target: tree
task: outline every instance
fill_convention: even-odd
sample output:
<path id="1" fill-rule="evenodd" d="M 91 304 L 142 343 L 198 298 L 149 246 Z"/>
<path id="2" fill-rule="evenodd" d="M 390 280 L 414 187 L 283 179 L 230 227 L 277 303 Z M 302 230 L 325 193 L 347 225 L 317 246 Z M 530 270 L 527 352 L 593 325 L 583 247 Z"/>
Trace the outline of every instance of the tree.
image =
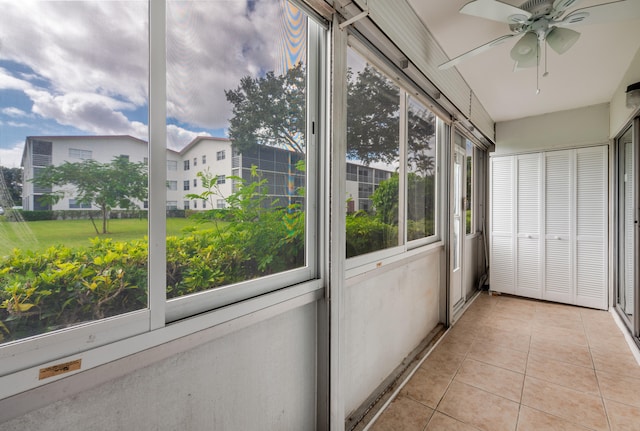
<path id="1" fill-rule="evenodd" d="M 66 162 L 58 166 L 49 166 L 40 172 L 37 177 L 32 180 L 35 185 L 46 187 L 60 186 L 68 185 L 73 186 L 73 190 L 56 190 L 44 196 L 52 202 L 56 202 L 66 194 L 73 194 L 78 204 L 91 205 L 96 207 L 101 211 L 102 221 L 102 234 L 107 233 L 107 220 L 109 212 L 112 208 L 130 209 L 139 207 L 135 201 L 141 201 L 147 198 L 148 183 L 147 166 L 143 163 L 131 163 L 124 157 L 120 156 L 115 158 L 109 163 L 101 163 L 91 159 L 75 163 Z M 94 222 L 96 233 L 100 233 Z"/>
<path id="2" fill-rule="evenodd" d="M 5 205 L 9 208 L 15 205 L 21 205 L 22 191 L 22 179 L 23 175 L 22 168 L 11 168 L 0 166 L 0 174 L 3 178 L 0 178 L 0 192 L 5 186 L 9 196 L 4 196 L 4 192 L 0 199 L 0 205 Z M 4 182 L 4 186 L 3 188 L 2 182 Z M 8 198 L 11 202 L 7 202 Z"/>
<path id="3" fill-rule="evenodd" d="M 269 72 L 263 77 L 254 78 L 247 76 L 241 78 L 240 85 L 234 90 L 225 90 L 226 99 L 233 105 L 233 116 L 230 121 L 229 130 L 229 137 L 232 141 L 234 148 L 241 152 L 258 144 L 287 148 L 296 152 L 305 153 L 306 103 L 305 89 L 306 85 L 306 74 L 305 67 L 299 62 L 295 67 L 290 69 L 283 75 L 276 76 L 273 71 Z"/>

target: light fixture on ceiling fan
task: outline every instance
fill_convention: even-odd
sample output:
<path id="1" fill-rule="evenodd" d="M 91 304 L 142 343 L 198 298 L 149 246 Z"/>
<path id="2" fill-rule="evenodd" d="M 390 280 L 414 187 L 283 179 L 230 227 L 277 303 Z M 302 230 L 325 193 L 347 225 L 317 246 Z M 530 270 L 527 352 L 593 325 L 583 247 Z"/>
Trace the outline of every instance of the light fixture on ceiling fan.
<path id="1" fill-rule="evenodd" d="M 440 65 L 439 69 L 446 69 L 454 66 L 468 58 L 490 49 L 515 36 L 522 36 L 511 50 L 510 55 L 515 62 L 515 69 L 540 66 L 541 45 L 548 46 L 560 55 L 566 53 L 578 40 L 580 33 L 565 27 L 577 25 L 606 23 L 640 18 L 640 0 L 620 0 L 575 10 L 562 17 L 567 9 L 579 2 L 579 0 L 529 0 L 517 7 L 495 0 L 475 0 L 466 4 L 460 9 L 460 13 L 509 24 L 511 32 L 454 58 Z"/>

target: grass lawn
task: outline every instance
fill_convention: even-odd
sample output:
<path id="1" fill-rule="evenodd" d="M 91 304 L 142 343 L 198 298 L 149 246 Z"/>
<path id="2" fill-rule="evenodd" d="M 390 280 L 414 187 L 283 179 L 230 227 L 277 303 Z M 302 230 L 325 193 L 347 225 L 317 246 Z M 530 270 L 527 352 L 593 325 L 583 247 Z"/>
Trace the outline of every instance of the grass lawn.
<path id="1" fill-rule="evenodd" d="M 13 248 L 19 248 L 37 251 L 44 250 L 52 245 L 61 244 L 71 247 L 90 245 L 89 239 L 97 236 L 90 220 L 35 221 L 18 223 L 6 222 L 0 216 L 0 257 L 10 253 Z M 109 233 L 100 237 L 111 238 L 116 241 L 126 241 L 136 239 L 142 239 L 148 232 L 148 224 L 146 219 L 115 219 L 109 221 L 108 227 Z M 194 226 L 195 221 L 183 218 L 167 218 L 167 235 L 182 235 L 182 228 Z M 203 229 L 210 229 L 212 224 L 202 224 Z M 96 220 L 99 230 L 101 227 L 101 220 Z"/>

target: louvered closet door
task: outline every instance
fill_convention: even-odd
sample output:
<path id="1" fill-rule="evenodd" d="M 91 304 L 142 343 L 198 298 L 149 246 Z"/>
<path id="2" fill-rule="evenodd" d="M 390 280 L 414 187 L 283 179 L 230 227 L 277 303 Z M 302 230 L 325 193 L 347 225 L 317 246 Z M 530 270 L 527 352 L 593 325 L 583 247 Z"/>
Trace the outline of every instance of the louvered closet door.
<path id="1" fill-rule="evenodd" d="M 544 205 L 545 231 L 544 286 L 543 299 L 567 303 L 574 303 L 572 252 L 572 228 L 573 175 L 572 150 L 548 152 L 544 154 L 545 173 L 544 180 L 545 201 Z"/>
<path id="2" fill-rule="evenodd" d="M 576 150 L 576 271 L 575 275 L 576 305 L 606 309 L 608 305 L 607 284 L 607 205 L 608 201 L 607 184 L 607 147 L 596 147 Z"/>
<path id="3" fill-rule="evenodd" d="M 541 287 L 540 256 L 540 189 L 541 185 L 540 176 L 540 154 L 517 156 L 516 176 L 517 180 L 516 208 L 516 252 L 516 295 L 535 298 L 541 298 L 542 291 Z"/>
<path id="4" fill-rule="evenodd" d="M 514 157 L 498 157 L 491 159 L 491 198 L 492 202 L 491 219 L 491 257 L 490 288 L 495 291 L 515 294 L 514 275 L 513 227 L 514 223 L 513 211 L 514 173 Z"/>

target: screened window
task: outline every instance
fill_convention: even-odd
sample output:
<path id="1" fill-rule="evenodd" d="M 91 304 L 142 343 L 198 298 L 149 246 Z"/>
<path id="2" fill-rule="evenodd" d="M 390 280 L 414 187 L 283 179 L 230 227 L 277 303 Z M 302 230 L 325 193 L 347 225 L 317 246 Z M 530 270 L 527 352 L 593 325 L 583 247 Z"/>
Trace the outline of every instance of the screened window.
<path id="1" fill-rule="evenodd" d="M 189 180 L 184 180 L 183 183 L 183 190 L 190 190 L 190 184 Z"/>
<path id="2" fill-rule="evenodd" d="M 197 157 L 194 157 L 193 160 L 193 165 L 194 167 L 197 166 L 197 159 L 198 161 Z"/>
<path id="3" fill-rule="evenodd" d="M 436 235 L 437 185 L 437 120 L 435 115 L 420 102 L 413 97 L 409 97 L 407 107 L 407 121 L 408 125 L 407 138 L 408 142 L 407 159 L 407 237 L 409 241 Z"/>
<path id="4" fill-rule="evenodd" d="M 177 181 L 171 180 L 169 181 L 167 181 L 167 189 L 173 191 L 177 190 Z"/>
<path id="5" fill-rule="evenodd" d="M 202 163 L 203 165 L 206 164 L 206 155 L 202 155 Z"/>
<path id="6" fill-rule="evenodd" d="M 169 1 L 167 5 L 167 116 L 168 129 L 183 128 L 205 132 L 213 138 L 193 141 L 190 135 L 168 134 L 168 146 L 179 149 L 187 146 L 195 152 L 203 152 L 215 144 L 215 161 L 225 161 L 227 153 L 234 154 L 234 181 L 226 182 L 226 164 L 219 163 L 216 169 L 199 171 L 197 180 L 192 178 L 191 191 L 185 197 L 195 209 L 198 201 L 209 202 L 194 218 L 185 220 L 193 225 L 188 240 L 202 248 L 226 251 L 207 263 L 201 261 L 208 253 L 179 240 L 167 245 L 167 271 L 183 278 L 169 279 L 166 290 L 170 308 L 172 302 L 198 292 L 211 290 L 214 298 L 216 288 L 267 277 L 286 283 L 309 277 L 307 231 L 315 216 L 308 216 L 309 196 L 314 196 L 313 185 L 307 180 L 313 172 L 308 163 L 310 157 L 307 131 L 308 105 L 308 28 L 315 23 L 292 2 L 277 0 L 253 2 L 203 1 Z M 203 217 L 203 212 L 232 207 L 223 223 L 215 223 L 215 216 Z M 214 34 L 214 29 L 222 29 L 226 37 Z M 236 238 L 235 244 L 224 241 L 228 237 Z M 194 299 L 194 306 L 202 307 L 202 301 Z M 261 289 L 264 284 L 256 282 L 251 284 Z M 188 160 L 195 166 L 198 160 L 192 157 Z"/>
<path id="7" fill-rule="evenodd" d="M 190 161 L 188 160 L 184 160 L 183 165 L 183 170 L 186 171 L 190 169 Z"/>
<path id="8" fill-rule="evenodd" d="M 169 200 L 166 203 L 166 208 L 169 210 L 175 210 L 178 208 L 177 203 L 177 201 Z"/>
<path id="9" fill-rule="evenodd" d="M 349 202 L 346 223 L 346 251 L 348 258 L 392 247 L 399 245 L 399 196 L 400 142 L 399 138 L 400 124 L 400 88 L 391 80 L 351 48 L 347 57 L 348 71 L 347 117 L 347 166 L 352 165 L 357 166 L 357 181 L 353 181 L 355 169 L 350 167 L 352 175 L 347 177 L 346 188 Z"/>
<path id="10" fill-rule="evenodd" d="M 146 1 L 109 2 L 83 1 L 65 2 L 43 1 L 18 2 L 2 1 L 0 5 L 0 67 L 4 81 L 14 82 L 9 87 L 0 85 L 0 111 L 16 112 L 20 121 L 0 121 L 0 146 L 8 145 L 5 137 L 24 143 L 24 177 L 22 195 L 24 210 L 51 210 L 55 216 L 35 223 L 19 218 L 11 229 L 0 228 L 0 346 L 30 337 L 85 327 L 87 323 L 127 314 L 147 308 L 147 255 L 139 251 L 146 249 L 147 221 L 141 218 L 126 236 L 137 239 L 136 245 L 122 242 L 118 237 L 125 229 L 123 220 L 109 219 L 111 210 L 132 210 L 141 208 L 148 195 L 147 166 L 118 157 L 124 151 L 140 160 L 147 156 L 148 60 L 148 9 Z M 99 209 L 92 219 L 78 211 L 78 221 L 63 217 L 65 209 Z M 4 159 L 0 163 L 20 165 L 20 161 Z M 110 252 L 113 258 L 108 263 L 101 257 Z M 41 351 L 47 351 L 47 341 L 41 341 Z M 136 48 L 123 52 L 123 46 Z M 31 361 L 42 356 L 37 354 L 30 357 Z M 0 376 L 5 371 L 0 363 Z M 2 353 L 3 359 L 13 355 Z"/>
<path id="11" fill-rule="evenodd" d="M 167 170 L 170 171 L 177 171 L 178 169 L 178 161 L 174 160 L 167 160 Z"/>
<path id="12" fill-rule="evenodd" d="M 183 206 L 185 210 L 189 210 L 190 208 L 190 201 L 184 201 L 183 204 Z"/>

